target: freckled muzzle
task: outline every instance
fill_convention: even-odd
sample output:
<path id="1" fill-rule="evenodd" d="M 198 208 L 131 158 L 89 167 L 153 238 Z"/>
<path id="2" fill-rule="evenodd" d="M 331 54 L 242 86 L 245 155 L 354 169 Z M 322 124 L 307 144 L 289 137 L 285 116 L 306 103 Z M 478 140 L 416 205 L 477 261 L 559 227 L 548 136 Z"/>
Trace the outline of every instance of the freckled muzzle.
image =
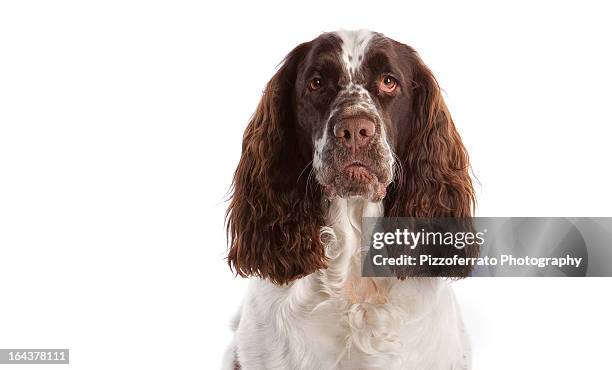
<path id="1" fill-rule="evenodd" d="M 354 87 L 339 95 L 327 122 L 325 140 L 320 148 L 320 153 L 314 154 L 319 156 L 321 165 L 316 170 L 316 178 L 324 188 L 328 198 L 340 197 L 344 198 L 357 196 L 376 201 L 383 199 L 386 194 L 386 187 L 392 180 L 392 156 L 389 146 L 385 137 L 383 121 L 367 91 L 362 88 Z"/>

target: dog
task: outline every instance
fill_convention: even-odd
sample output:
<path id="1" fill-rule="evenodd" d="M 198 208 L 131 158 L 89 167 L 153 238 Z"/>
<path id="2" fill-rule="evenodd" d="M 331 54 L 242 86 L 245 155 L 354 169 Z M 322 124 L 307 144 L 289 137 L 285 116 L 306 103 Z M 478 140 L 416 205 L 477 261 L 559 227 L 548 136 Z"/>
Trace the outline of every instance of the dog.
<path id="1" fill-rule="evenodd" d="M 229 243 L 228 262 L 237 275 L 254 277 L 233 326 L 234 337 L 223 358 L 223 369 L 471 369 L 471 350 L 454 295 L 447 279 L 436 277 L 367 278 L 360 275 L 361 217 L 471 217 L 474 211 L 474 194 L 469 171 L 469 158 L 444 101 L 436 79 L 414 49 L 374 31 L 340 31 L 323 34 L 294 48 L 268 83 L 257 108 L 244 133 L 241 157 L 234 177 L 227 217 Z M 466 277 L 470 271 L 462 270 L 454 278 Z"/>

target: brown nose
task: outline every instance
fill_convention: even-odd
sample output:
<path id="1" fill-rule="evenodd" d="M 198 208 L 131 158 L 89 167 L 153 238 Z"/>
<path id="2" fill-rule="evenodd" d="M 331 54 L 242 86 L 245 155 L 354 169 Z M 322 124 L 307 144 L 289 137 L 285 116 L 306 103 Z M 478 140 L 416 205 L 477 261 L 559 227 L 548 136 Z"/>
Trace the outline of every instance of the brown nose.
<path id="1" fill-rule="evenodd" d="M 347 148 L 351 149 L 352 153 L 354 154 L 359 150 L 366 146 L 375 132 L 375 126 L 373 122 L 366 118 L 357 117 L 346 119 L 335 125 L 334 130 L 334 134 Z"/>

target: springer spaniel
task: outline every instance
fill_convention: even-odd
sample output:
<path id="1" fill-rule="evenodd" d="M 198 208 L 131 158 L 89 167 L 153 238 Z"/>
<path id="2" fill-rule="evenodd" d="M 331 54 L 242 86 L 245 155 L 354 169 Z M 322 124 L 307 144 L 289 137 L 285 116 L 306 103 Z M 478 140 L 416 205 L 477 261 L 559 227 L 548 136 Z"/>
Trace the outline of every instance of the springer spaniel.
<path id="1" fill-rule="evenodd" d="M 470 347 L 451 287 L 442 277 L 361 278 L 360 261 L 361 218 L 365 216 L 414 217 L 472 217 L 474 194 L 468 170 L 468 155 L 455 128 L 435 78 L 414 49 L 375 32 L 361 30 L 326 33 L 293 49 L 264 89 L 263 96 L 244 133 L 242 153 L 233 182 L 233 192 L 227 216 L 230 247 L 227 261 L 239 276 L 254 276 L 234 325 L 235 336 L 224 357 L 223 367 L 229 369 L 470 369 Z M 460 270 L 438 276 L 466 277 L 470 270 Z M 478 252 L 466 249 L 467 256 Z"/>

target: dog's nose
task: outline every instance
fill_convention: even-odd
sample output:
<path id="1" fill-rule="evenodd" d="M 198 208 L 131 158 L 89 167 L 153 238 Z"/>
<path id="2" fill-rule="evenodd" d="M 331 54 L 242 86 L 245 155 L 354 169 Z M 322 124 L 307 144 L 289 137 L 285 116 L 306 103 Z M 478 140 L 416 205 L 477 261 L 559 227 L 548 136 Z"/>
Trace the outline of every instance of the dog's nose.
<path id="1" fill-rule="evenodd" d="M 352 153 L 354 154 L 359 150 L 366 146 L 375 132 L 375 124 L 369 119 L 360 117 L 356 117 L 343 120 L 334 126 L 334 134 L 347 148 L 351 149 Z"/>

